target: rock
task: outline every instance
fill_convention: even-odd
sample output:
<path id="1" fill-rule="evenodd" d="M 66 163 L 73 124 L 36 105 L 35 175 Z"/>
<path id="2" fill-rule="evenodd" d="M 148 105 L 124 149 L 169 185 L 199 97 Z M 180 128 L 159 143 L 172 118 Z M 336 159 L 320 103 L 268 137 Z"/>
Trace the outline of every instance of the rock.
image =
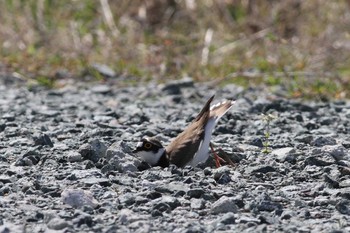
<path id="1" fill-rule="evenodd" d="M 277 210 L 281 213 L 283 208 L 281 204 L 276 202 L 272 201 L 270 196 L 268 194 L 264 193 L 263 193 L 257 197 L 250 205 L 250 209 L 254 211 L 269 211 L 267 212 L 277 211 Z"/>
<path id="2" fill-rule="evenodd" d="M 130 149 L 123 141 L 119 141 L 119 142 L 114 143 L 107 149 L 106 154 L 106 159 L 108 160 L 108 164 L 112 167 L 109 168 L 111 168 L 122 173 L 129 172 L 134 172 L 138 171 L 138 167 L 141 165 L 141 161 L 134 157 L 129 154 Z"/>
<path id="3" fill-rule="evenodd" d="M 213 203 L 211 209 L 211 213 L 215 214 L 233 212 L 231 213 L 236 213 L 238 212 L 238 208 L 236 204 L 234 199 L 226 196 L 222 196 L 220 199 Z"/>
<path id="4" fill-rule="evenodd" d="M 106 94 L 110 92 L 111 92 L 111 90 L 110 86 L 104 85 L 97 85 L 91 88 L 92 92 L 100 94 Z"/>
<path id="5" fill-rule="evenodd" d="M 98 201 L 94 198 L 91 192 L 80 189 L 65 189 L 61 194 L 61 199 L 63 203 L 71 206 L 74 208 L 81 208 L 86 205 L 95 208 L 99 205 Z"/>
<path id="6" fill-rule="evenodd" d="M 325 166 L 329 166 L 330 165 L 335 164 L 336 161 L 335 161 L 334 157 L 328 154 L 320 154 L 318 155 L 314 155 L 310 156 L 305 159 L 305 165 Z"/>
<path id="7" fill-rule="evenodd" d="M 153 202 L 160 204 L 159 203 L 165 204 L 164 206 L 166 205 L 170 207 L 171 209 L 172 210 L 180 206 L 181 206 L 181 204 L 177 198 L 169 196 L 164 196 L 158 199 L 153 200 Z"/>
<path id="8" fill-rule="evenodd" d="M 12 113 L 7 113 L 3 114 L 1 118 L 7 121 L 14 121 L 15 119 L 15 115 Z"/>
<path id="9" fill-rule="evenodd" d="M 350 202 L 347 200 L 342 200 L 338 202 L 335 207 L 340 213 L 346 215 L 350 215 Z"/>
<path id="10" fill-rule="evenodd" d="M 345 188 L 350 187 L 350 179 L 345 179 L 347 180 L 343 180 L 338 183 L 338 189 L 340 187 L 341 188 Z"/>
<path id="11" fill-rule="evenodd" d="M 222 166 L 220 167 L 214 171 L 213 177 L 218 184 L 226 184 L 232 181 L 230 173 L 231 173 L 232 168 L 231 168 L 227 166 Z"/>
<path id="12" fill-rule="evenodd" d="M 254 166 L 247 169 L 246 172 L 251 174 L 256 173 L 263 173 L 276 172 L 276 169 L 273 167 L 269 165 L 260 165 L 258 166 Z"/>
<path id="13" fill-rule="evenodd" d="M 160 85 L 160 88 L 161 90 L 169 95 L 177 95 L 181 93 L 180 89 L 183 88 L 193 87 L 194 83 L 192 78 L 187 77 L 180 80 L 176 80 L 172 81 L 169 82 L 164 85 Z"/>
<path id="14" fill-rule="evenodd" d="M 101 158 L 105 157 L 106 152 L 107 148 L 104 143 L 103 143 L 97 139 L 93 139 L 90 143 L 88 143 L 81 145 L 78 151 L 84 159 L 89 160 L 90 160 L 95 163 L 99 161 Z"/>
<path id="15" fill-rule="evenodd" d="M 271 153 L 272 156 L 275 156 L 278 161 L 285 162 L 296 163 L 296 157 L 295 153 L 296 153 L 295 149 L 291 147 L 285 147 L 287 148 L 282 148 L 274 150 Z"/>
<path id="16" fill-rule="evenodd" d="M 109 78 L 112 77 L 116 76 L 116 74 L 114 70 L 107 66 L 108 65 L 95 63 L 90 66 L 102 75 Z"/>
<path id="17" fill-rule="evenodd" d="M 53 218 L 47 223 L 47 227 L 50 229 L 58 231 L 70 226 L 70 224 L 66 221 L 63 219 L 56 217 L 58 218 Z"/>
<path id="18" fill-rule="evenodd" d="M 201 199 L 192 199 L 191 202 L 191 209 L 200 210 L 204 208 L 205 206 L 205 201 Z"/>
<path id="19" fill-rule="evenodd" d="M 230 212 L 226 213 L 221 217 L 217 220 L 219 222 L 226 225 L 231 224 L 235 224 L 236 217 L 235 217 L 234 213 Z"/>
<path id="20" fill-rule="evenodd" d="M 321 147 L 327 145 L 336 145 L 336 141 L 333 137 L 325 136 L 322 136 L 315 138 L 311 143 L 312 146 Z"/>
<path id="21" fill-rule="evenodd" d="M 93 139 L 89 144 L 91 145 L 92 149 L 99 158 L 105 157 L 106 152 L 107 148 L 107 147 L 104 143 L 97 139 Z"/>
<path id="22" fill-rule="evenodd" d="M 79 152 L 75 151 L 71 151 L 65 156 L 67 156 L 67 160 L 70 162 L 81 162 L 83 159 L 82 155 Z"/>
<path id="23" fill-rule="evenodd" d="M 325 145 L 327 146 L 323 146 L 321 150 L 325 152 L 330 154 L 330 155 L 334 157 L 334 159 L 338 161 L 338 160 L 342 160 L 347 155 L 346 150 L 342 145 Z"/>
<path id="24" fill-rule="evenodd" d="M 192 189 L 188 190 L 186 194 L 191 198 L 199 198 L 204 194 L 204 190 L 200 188 L 194 188 L 196 189 Z"/>
<path id="25" fill-rule="evenodd" d="M 47 145 L 51 147 L 53 147 L 53 144 L 50 138 L 47 134 L 42 134 L 44 133 L 38 134 L 38 133 L 33 135 L 34 144 L 37 145 L 43 145 L 41 146 Z"/>

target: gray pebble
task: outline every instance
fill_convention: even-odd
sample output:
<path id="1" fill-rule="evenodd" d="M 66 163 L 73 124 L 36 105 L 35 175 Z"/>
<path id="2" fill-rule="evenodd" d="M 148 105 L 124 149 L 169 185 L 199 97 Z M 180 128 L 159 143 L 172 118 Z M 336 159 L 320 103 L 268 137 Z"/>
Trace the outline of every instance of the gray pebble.
<path id="1" fill-rule="evenodd" d="M 226 213 L 230 212 L 235 213 L 239 212 L 238 211 L 238 208 L 236 204 L 235 203 L 234 199 L 226 196 L 222 196 L 220 199 L 213 203 L 211 207 L 211 211 L 213 214 Z"/>
<path id="2" fill-rule="evenodd" d="M 98 201 L 94 198 L 91 192 L 80 189 L 65 189 L 61 194 L 61 199 L 63 203 L 71 206 L 74 208 L 81 208 L 86 205 L 94 208 L 98 206 L 99 205 Z"/>

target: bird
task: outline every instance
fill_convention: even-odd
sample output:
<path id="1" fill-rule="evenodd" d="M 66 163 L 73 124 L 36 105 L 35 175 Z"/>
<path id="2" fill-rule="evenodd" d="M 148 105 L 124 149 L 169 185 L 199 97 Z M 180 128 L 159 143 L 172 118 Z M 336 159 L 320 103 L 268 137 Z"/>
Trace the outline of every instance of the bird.
<path id="1" fill-rule="evenodd" d="M 235 101 L 231 100 L 226 100 L 212 106 L 210 106 L 215 96 L 213 94 L 208 100 L 194 120 L 173 140 L 172 140 L 168 146 L 164 147 L 158 139 L 154 137 L 144 137 L 141 141 L 137 143 L 136 148 L 133 152 L 138 158 L 152 166 L 166 167 L 173 163 L 178 167 L 192 166 L 193 167 L 197 166 L 198 164 L 207 160 L 209 156 L 209 146 L 211 146 L 210 142 L 214 128 L 221 117 L 234 105 Z M 221 165 L 218 160 L 216 162 L 217 166 Z M 218 159 L 216 154 L 214 154 L 217 160 Z"/>

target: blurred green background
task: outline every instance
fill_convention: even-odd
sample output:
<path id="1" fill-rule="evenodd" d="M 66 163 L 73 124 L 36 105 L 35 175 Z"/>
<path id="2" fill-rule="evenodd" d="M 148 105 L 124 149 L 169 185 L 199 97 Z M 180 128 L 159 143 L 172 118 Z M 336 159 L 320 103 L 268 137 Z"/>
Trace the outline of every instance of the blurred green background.
<path id="1" fill-rule="evenodd" d="M 132 0 L 68 0 L 2 0 L 0 4 L 0 14 L 1 70 L 11 73 L 26 80 L 35 81 L 50 87 L 58 87 L 62 78 L 82 78 L 87 72 L 95 79 L 102 81 L 106 78 L 98 72 L 94 72 L 94 64 L 105 64 L 117 73 L 116 78 L 123 77 L 123 82 L 131 84 L 149 81 L 163 82 L 188 76 L 192 77 L 195 81 L 208 81 L 216 85 L 235 83 L 246 87 L 262 85 L 272 89 L 277 86 L 285 89 L 290 97 L 319 99 L 350 98 L 350 1 L 302 0 L 267 1 L 255 0 Z"/>

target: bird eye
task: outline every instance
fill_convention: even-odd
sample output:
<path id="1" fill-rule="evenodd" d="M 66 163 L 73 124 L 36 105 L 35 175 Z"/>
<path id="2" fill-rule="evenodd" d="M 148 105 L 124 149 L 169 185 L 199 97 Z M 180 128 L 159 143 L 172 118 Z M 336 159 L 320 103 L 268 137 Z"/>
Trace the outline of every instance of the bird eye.
<path id="1" fill-rule="evenodd" d="M 144 148 L 149 149 L 152 147 L 152 144 L 148 142 L 144 144 Z"/>

